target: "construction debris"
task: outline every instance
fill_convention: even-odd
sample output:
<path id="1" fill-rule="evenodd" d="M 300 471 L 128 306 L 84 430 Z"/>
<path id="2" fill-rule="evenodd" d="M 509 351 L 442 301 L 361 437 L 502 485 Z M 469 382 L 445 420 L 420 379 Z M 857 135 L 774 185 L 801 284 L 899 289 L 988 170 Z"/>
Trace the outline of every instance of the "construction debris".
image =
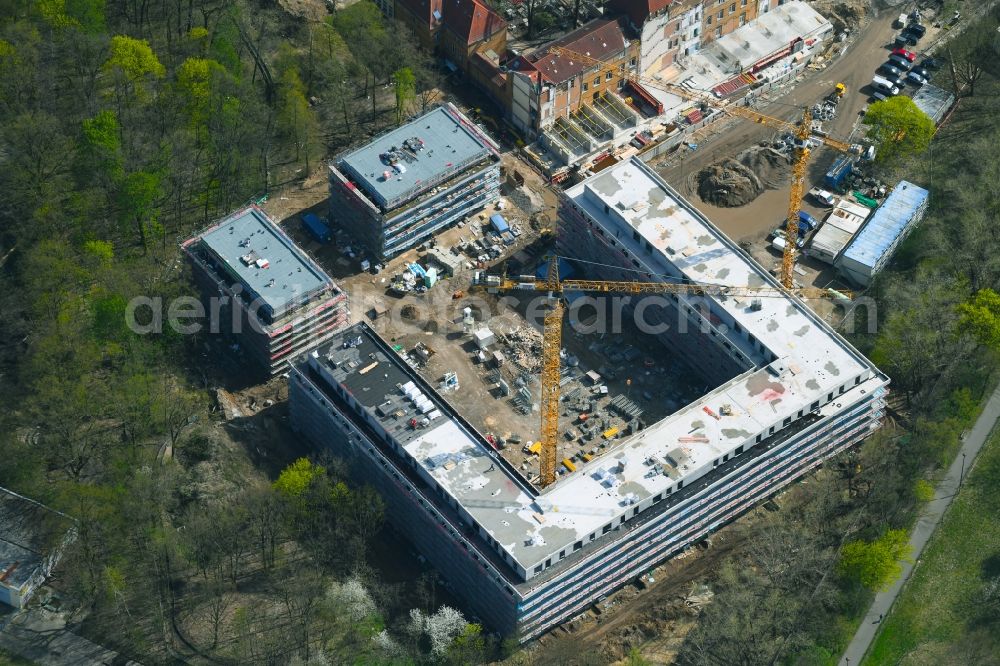
<path id="1" fill-rule="evenodd" d="M 501 336 L 502 342 L 509 350 L 507 355 L 508 359 L 525 373 L 536 376 L 541 370 L 542 344 L 542 333 L 528 326 L 521 326 Z"/>

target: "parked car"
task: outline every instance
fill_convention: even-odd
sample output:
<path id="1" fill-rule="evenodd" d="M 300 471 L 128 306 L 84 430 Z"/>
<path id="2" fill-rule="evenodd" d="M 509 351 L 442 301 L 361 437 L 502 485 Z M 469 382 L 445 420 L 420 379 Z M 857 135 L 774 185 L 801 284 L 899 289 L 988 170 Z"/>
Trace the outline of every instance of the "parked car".
<path id="1" fill-rule="evenodd" d="M 875 102 L 884 101 L 892 95 L 879 91 L 875 91 L 871 96 L 871 100 Z"/>
<path id="2" fill-rule="evenodd" d="M 903 70 L 910 69 L 911 63 L 901 56 L 897 55 L 890 55 L 888 61 L 888 62 L 894 64 L 892 65 Z"/>
<path id="3" fill-rule="evenodd" d="M 918 75 L 927 80 L 930 78 L 928 70 L 922 67 L 915 67 L 909 71 Z"/>
<path id="4" fill-rule="evenodd" d="M 907 81 L 921 87 L 927 80 L 922 76 L 915 72 L 911 71 L 912 72 L 907 73 L 906 78 Z"/>
<path id="5" fill-rule="evenodd" d="M 783 228 L 779 228 L 780 234 L 773 237 L 771 241 L 772 247 L 781 252 L 785 251 L 786 241 Z M 804 246 L 805 242 L 803 237 L 800 235 L 795 244 L 796 248 L 800 249 Z"/>
<path id="6" fill-rule="evenodd" d="M 926 32 L 926 27 L 919 23 L 911 22 L 904 31 L 916 35 L 918 39 L 923 37 Z"/>
<path id="7" fill-rule="evenodd" d="M 835 200 L 833 194 L 829 191 L 815 187 L 810 189 L 808 193 L 815 201 L 825 206 L 833 206 Z"/>
<path id="8" fill-rule="evenodd" d="M 878 69 L 877 72 L 889 79 L 894 78 L 899 78 L 902 74 L 904 70 L 901 69 L 890 61 L 882 64 Z"/>
<path id="9" fill-rule="evenodd" d="M 924 68 L 930 70 L 937 70 L 943 65 L 943 61 L 939 58 L 930 57 L 926 57 L 919 63 L 918 67 Z"/>
<path id="10" fill-rule="evenodd" d="M 919 39 L 915 34 L 907 31 L 904 31 L 897 36 L 894 41 L 894 47 L 899 47 L 912 46 L 916 45 Z"/>
<path id="11" fill-rule="evenodd" d="M 892 81 L 880 76 L 875 76 L 872 81 L 872 87 L 875 91 L 884 93 L 888 96 L 894 96 L 900 93 L 899 88 Z"/>
<path id="12" fill-rule="evenodd" d="M 805 211 L 799 210 L 799 231 L 800 235 L 803 235 L 809 231 L 816 229 L 819 225 L 819 223 L 812 215 Z"/>
<path id="13" fill-rule="evenodd" d="M 916 58 L 916 54 L 903 48 L 896 48 L 892 50 L 891 55 L 900 56 L 904 58 L 911 63 L 914 62 Z"/>

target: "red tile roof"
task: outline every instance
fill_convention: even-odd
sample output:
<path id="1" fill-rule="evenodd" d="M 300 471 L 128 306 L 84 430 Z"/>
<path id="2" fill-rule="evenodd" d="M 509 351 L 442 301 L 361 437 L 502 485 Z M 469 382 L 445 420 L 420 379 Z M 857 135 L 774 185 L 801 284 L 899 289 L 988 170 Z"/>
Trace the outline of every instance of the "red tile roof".
<path id="1" fill-rule="evenodd" d="M 635 26 L 641 27 L 649 16 L 660 12 L 670 5 L 673 0 L 609 0 L 607 7 L 610 13 L 619 13 L 627 15 Z"/>
<path id="2" fill-rule="evenodd" d="M 489 38 L 506 27 L 506 21 L 488 7 L 477 0 L 444 0 L 444 27 L 455 34 L 469 45 L 483 41 Z"/>
<path id="3" fill-rule="evenodd" d="M 564 82 L 594 67 L 593 63 L 565 54 L 557 55 L 549 53 L 549 46 L 560 46 L 564 48 L 600 61 L 625 50 L 628 43 L 619 21 L 615 19 L 596 19 L 527 57 L 541 74 L 544 79 L 555 84 Z"/>
<path id="4" fill-rule="evenodd" d="M 433 15 L 436 11 L 439 17 L 443 15 L 442 9 L 444 0 L 398 0 L 398 2 L 416 17 L 422 21 L 425 21 L 430 29 L 439 23 L 440 19 Z"/>

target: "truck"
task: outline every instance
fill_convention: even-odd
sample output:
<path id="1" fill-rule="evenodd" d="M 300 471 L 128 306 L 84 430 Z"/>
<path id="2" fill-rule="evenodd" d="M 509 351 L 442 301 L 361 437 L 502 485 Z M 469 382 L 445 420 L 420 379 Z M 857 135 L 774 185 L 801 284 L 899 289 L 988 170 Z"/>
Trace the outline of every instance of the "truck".
<path id="1" fill-rule="evenodd" d="M 302 216 L 302 226 L 308 235 L 318 242 L 323 243 L 329 243 L 332 239 L 332 235 L 330 229 L 319 217 L 312 213 L 307 213 Z"/>
<path id="2" fill-rule="evenodd" d="M 845 155 L 835 160 L 828 172 L 825 174 L 824 181 L 827 190 L 839 192 L 843 190 L 843 183 L 853 171 L 854 157 Z"/>

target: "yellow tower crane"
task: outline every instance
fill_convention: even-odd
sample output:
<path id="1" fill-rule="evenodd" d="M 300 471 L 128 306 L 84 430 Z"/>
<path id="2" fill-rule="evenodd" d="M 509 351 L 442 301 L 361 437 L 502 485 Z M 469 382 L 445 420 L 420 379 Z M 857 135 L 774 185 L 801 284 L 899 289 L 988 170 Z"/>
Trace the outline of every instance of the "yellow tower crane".
<path id="1" fill-rule="evenodd" d="M 472 286 L 496 292 L 519 290 L 547 292 L 548 306 L 543 318 L 541 389 L 541 419 L 540 440 L 542 447 L 539 455 L 540 483 L 544 488 L 555 481 L 558 458 L 560 379 L 560 357 L 563 307 L 562 298 L 564 291 L 588 291 L 605 293 L 706 295 L 711 296 L 787 297 L 791 293 L 807 298 L 850 299 L 852 293 L 820 288 L 799 288 L 789 291 L 782 288 L 739 286 L 699 283 L 645 282 L 589 280 L 559 280 L 558 257 L 551 256 L 545 278 L 537 280 L 534 276 L 517 279 L 476 271 Z"/>
<path id="2" fill-rule="evenodd" d="M 649 85 L 686 99 L 703 103 L 727 113 L 745 118 L 772 128 L 791 132 L 795 139 L 791 189 L 786 222 L 785 239 L 780 277 L 781 284 L 790 290 L 793 286 L 793 272 L 798 236 L 800 206 L 804 193 L 805 176 L 812 142 L 817 142 L 842 152 L 852 152 L 851 144 L 814 133 L 812 127 L 812 118 L 808 108 L 804 109 L 801 120 L 796 123 L 772 117 L 732 103 L 726 104 L 708 93 L 692 90 L 683 86 L 661 82 L 655 79 L 634 74 L 629 74 L 623 77 L 632 82 Z M 562 47 L 549 47 L 549 53 L 568 56 L 601 68 L 601 73 L 606 71 L 619 72 L 619 67 Z"/>

